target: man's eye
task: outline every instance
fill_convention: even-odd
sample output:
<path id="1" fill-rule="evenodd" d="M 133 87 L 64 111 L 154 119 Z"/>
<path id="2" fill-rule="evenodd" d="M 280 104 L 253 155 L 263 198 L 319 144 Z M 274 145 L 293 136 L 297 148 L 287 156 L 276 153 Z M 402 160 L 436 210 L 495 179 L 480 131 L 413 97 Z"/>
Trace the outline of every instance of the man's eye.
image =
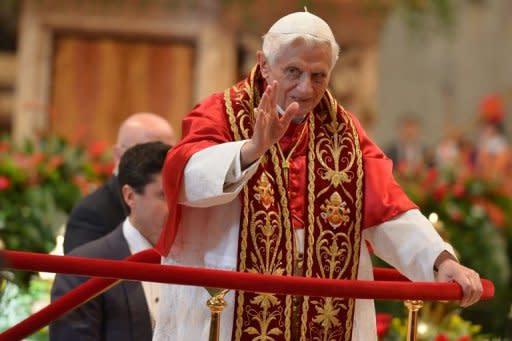
<path id="1" fill-rule="evenodd" d="M 313 81 L 318 82 L 323 82 L 325 80 L 326 76 L 324 73 L 316 73 L 312 75 Z"/>
<path id="2" fill-rule="evenodd" d="M 296 77 L 300 76 L 300 70 L 298 68 L 294 67 L 288 67 L 286 71 L 289 76 Z"/>

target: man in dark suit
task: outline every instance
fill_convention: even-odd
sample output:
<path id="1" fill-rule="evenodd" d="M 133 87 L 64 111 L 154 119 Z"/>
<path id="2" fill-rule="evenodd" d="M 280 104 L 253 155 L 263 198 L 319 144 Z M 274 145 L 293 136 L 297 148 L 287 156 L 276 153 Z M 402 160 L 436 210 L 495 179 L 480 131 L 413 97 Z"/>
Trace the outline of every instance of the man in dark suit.
<path id="1" fill-rule="evenodd" d="M 116 144 L 113 150 L 115 165 L 114 173 L 105 184 L 84 198 L 73 208 L 66 226 L 63 248 L 65 255 L 78 246 L 106 235 L 122 222 L 126 215 L 122 202 L 116 174 L 120 158 L 127 149 L 137 144 L 154 141 L 160 141 L 171 145 L 175 144 L 175 135 L 173 129 L 165 119 L 153 113 L 136 113 L 127 118 L 120 127 Z"/>
<path id="2" fill-rule="evenodd" d="M 70 255 L 92 258 L 123 259 L 132 254 L 154 246 L 157 242 L 168 213 L 162 185 L 161 171 L 169 146 L 160 142 L 151 142 L 136 145 L 125 152 L 119 164 L 118 178 L 123 200 L 127 206 L 128 216 L 120 225 L 107 235 L 74 249 Z M 104 341 L 115 340 L 151 340 L 159 298 L 159 283 L 125 281 L 87 302 L 50 324 L 50 340 L 100 340 Z M 87 277 L 68 275 L 57 275 L 51 291 L 51 297 L 53 301 L 86 281 Z"/>

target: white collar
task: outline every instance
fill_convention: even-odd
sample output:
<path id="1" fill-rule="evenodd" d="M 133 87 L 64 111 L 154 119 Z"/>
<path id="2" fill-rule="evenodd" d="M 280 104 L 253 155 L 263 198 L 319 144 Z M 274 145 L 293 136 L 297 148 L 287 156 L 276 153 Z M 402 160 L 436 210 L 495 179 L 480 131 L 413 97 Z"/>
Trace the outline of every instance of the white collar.
<path id="1" fill-rule="evenodd" d="M 297 117 L 292 120 L 295 124 L 299 124 L 302 123 L 307 116 L 307 114 L 301 117 Z M 283 116 L 285 112 L 282 107 L 278 104 L 277 103 L 276 108 L 277 112 L 281 115 L 279 116 Z"/>
<path id="2" fill-rule="evenodd" d="M 123 234 L 128 244 L 131 253 L 133 254 L 153 247 L 149 241 L 132 225 L 128 216 L 124 221 L 122 226 Z"/>

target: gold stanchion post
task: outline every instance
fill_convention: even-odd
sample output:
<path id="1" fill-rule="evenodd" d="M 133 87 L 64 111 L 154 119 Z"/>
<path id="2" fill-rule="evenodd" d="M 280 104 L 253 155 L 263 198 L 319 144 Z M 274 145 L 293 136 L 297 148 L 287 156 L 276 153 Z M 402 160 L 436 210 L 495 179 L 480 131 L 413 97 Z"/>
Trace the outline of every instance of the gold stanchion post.
<path id="1" fill-rule="evenodd" d="M 229 290 L 227 289 L 206 288 L 210 294 L 211 298 L 207 300 L 207 305 L 211 312 L 210 330 L 209 337 L 209 341 L 220 341 L 220 324 L 221 314 L 223 310 L 227 304 L 224 298 Z"/>
<path id="2" fill-rule="evenodd" d="M 418 318 L 418 314 L 419 310 L 423 307 L 423 301 L 419 300 L 406 300 L 404 303 L 408 310 L 408 314 L 407 335 L 407 341 L 416 341 L 417 331 Z"/>

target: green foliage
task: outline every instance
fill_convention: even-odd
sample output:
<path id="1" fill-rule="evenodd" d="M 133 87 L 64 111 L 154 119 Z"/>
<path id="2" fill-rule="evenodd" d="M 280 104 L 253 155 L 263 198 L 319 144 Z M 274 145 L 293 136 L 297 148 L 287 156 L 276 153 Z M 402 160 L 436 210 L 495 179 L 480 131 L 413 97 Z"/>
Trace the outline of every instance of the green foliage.
<path id="1" fill-rule="evenodd" d="M 50 282 L 41 280 L 31 280 L 29 287 L 21 288 L 15 284 L 4 279 L 0 278 L 0 333 L 8 329 L 28 317 L 37 309 L 49 304 L 50 300 Z M 45 327 L 24 340 L 31 341 L 39 341 L 48 340 L 48 327 Z"/>
<path id="2" fill-rule="evenodd" d="M 67 215 L 77 200 L 85 193 L 89 192 L 98 182 L 102 181 L 111 173 L 112 165 L 110 158 L 103 145 L 98 144 L 92 145 L 87 149 L 81 146 L 72 145 L 62 138 L 54 137 L 47 137 L 34 142 L 28 141 L 19 146 L 12 145 L 7 138 L 0 140 L 0 241 L 6 249 L 48 253 L 54 248 L 57 230 L 64 224 Z M 17 283 L 24 288 L 28 285 L 31 274 L 26 272 L 16 273 Z"/>
<path id="3" fill-rule="evenodd" d="M 427 321 L 420 320 L 418 324 L 417 335 L 419 340 L 426 341 L 442 341 L 446 340 L 469 341 L 489 340 L 488 336 L 484 335 L 480 333 L 481 327 L 463 319 L 456 313 L 447 314 L 440 323 L 431 323 Z M 385 336 L 378 338 L 382 341 L 395 341 L 406 340 L 407 334 L 407 321 L 399 318 L 393 318 L 388 328 L 389 328 Z"/>

